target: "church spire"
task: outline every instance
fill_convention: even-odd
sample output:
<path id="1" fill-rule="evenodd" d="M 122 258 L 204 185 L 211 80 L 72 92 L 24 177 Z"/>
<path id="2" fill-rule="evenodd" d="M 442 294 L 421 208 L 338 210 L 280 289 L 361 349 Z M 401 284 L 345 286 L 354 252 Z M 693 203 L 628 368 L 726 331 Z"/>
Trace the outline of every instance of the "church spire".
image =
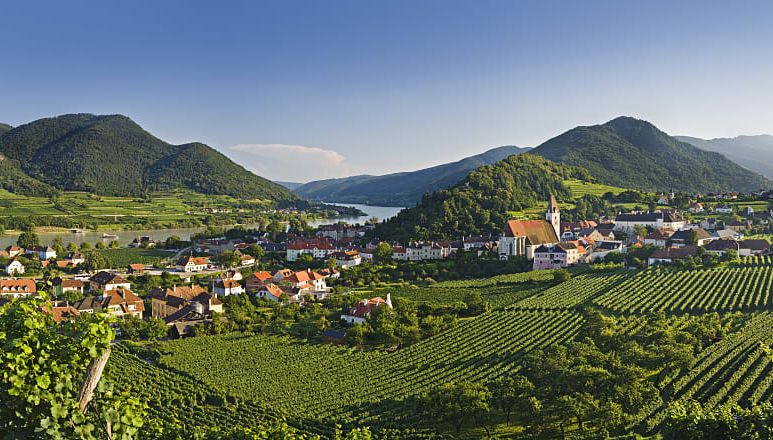
<path id="1" fill-rule="evenodd" d="M 561 235 L 560 224 L 560 210 L 557 202 L 555 196 L 551 194 L 546 213 L 546 220 L 550 223 L 554 230 L 556 234 L 557 239 L 560 240 Z"/>

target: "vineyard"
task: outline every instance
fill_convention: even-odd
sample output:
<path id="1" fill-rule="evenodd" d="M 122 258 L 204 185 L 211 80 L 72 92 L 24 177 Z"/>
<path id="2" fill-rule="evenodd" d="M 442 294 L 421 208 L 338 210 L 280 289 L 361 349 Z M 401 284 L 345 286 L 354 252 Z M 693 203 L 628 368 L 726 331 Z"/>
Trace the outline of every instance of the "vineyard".
<path id="1" fill-rule="evenodd" d="M 739 331 L 732 333 L 722 341 L 703 351 L 697 363 L 664 383 L 664 393 L 670 400 L 685 399 L 695 399 L 712 407 L 720 405 L 747 405 L 771 400 L 773 396 L 773 364 L 769 355 L 761 349 L 760 343 L 773 344 L 773 314 L 767 313 L 753 315 L 749 322 Z M 665 406 L 659 406 L 647 415 L 641 424 L 645 430 L 651 431 L 661 423 L 665 416 Z"/>
<path id="2" fill-rule="evenodd" d="M 265 336 L 210 336 L 175 341 L 164 344 L 160 364 L 167 369 L 181 372 L 227 394 L 246 400 L 286 409 L 291 417 L 314 416 L 320 423 L 334 421 L 344 424 L 363 423 L 371 426 L 393 428 L 421 426 L 425 421 L 417 420 L 415 411 L 411 410 L 411 398 L 420 395 L 441 384 L 459 380 L 488 381 L 519 368 L 518 360 L 531 351 L 572 338 L 582 322 L 581 315 L 568 311 L 551 312 L 493 312 L 464 323 L 445 333 L 394 353 L 356 351 L 341 347 L 308 344 L 289 338 Z"/>

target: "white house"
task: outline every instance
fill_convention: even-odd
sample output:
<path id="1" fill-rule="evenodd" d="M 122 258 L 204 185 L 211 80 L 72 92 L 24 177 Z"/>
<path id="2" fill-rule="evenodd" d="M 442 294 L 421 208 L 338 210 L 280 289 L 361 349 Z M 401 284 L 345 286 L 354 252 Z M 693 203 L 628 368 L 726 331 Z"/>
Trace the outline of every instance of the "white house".
<path id="1" fill-rule="evenodd" d="M 259 298 L 270 300 L 278 302 L 283 294 L 283 290 L 276 285 L 272 283 L 267 283 L 255 292 L 255 296 Z"/>
<path id="2" fill-rule="evenodd" d="M 250 255 L 242 255 L 240 258 L 240 263 L 242 267 L 246 267 L 253 266 L 257 263 L 256 262 L 255 258 Z"/>
<path id="3" fill-rule="evenodd" d="M 718 206 L 714 208 L 714 212 L 724 214 L 729 214 L 733 212 L 733 208 L 728 205 L 724 204 Z"/>
<path id="4" fill-rule="evenodd" d="M 392 308 L 391 295 L 387 294 L 386 300 L 380 297 L 369 299 L 364 299 L 351 308 L 348 313 L 341 315 L 341 320 L 349 324 L 364 324 L 373 309 L 382 305 L 385 305 Z"/>
<path id="5" fill-rule="evenodd" d="M 601 241 L 594 244 L 593 250 L 591 254 L 591 260 L 594 261 L 602 260 L 604 258 L 610 253 L 615 252 L 623 252 L 625 248 L 622 241 Z"/>
<path id="6" fill-rule="evenodd" d="M 24 274 L 25 270 L 25 266 L 17 259 L 12 259 L 5 267 L 5 273 L 11 276 Z"/>
<path id="7" fill-rule="evenodd" d="M 186 256 L 179 259 L 176 264 L 176 269 L 181 272 L 186 272 L 186 273 L 203 271 L 207 269 L 209 265 L 209 261 L 207 258 L 201 257 Z"/>
<path id="8" fill-rule="evenodd" d="M 244 293 L 244 289 L 238 281 L 229 278 L 225 278 L 218 282 L 214 285 L 214 291 L 215 295 L 220 296 L 236 295 Z"/>
<path id="9" fill-rule="evenodd" d="M 355 250 L 350 250 L 348 251 L 344 251 L 333 253 L 332 257 L 336 259 L 337 265 L 343 269 L 345 269 L 356 266 L 361 264 L 362 258 L 359 252 Z"/>

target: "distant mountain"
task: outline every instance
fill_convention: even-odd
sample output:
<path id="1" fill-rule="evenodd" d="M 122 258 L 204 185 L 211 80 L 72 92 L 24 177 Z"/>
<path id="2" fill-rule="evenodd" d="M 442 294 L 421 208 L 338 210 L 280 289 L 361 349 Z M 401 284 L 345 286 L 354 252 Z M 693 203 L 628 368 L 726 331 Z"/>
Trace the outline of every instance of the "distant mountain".
<path id="1" fill-rule="evenodd" d="M 577 127 L 543 143 L 530 152 L 557 162 L 585 168 L 602 183 L 623 187 L 649 191 L 674 189 L 689 192 L 700 192 L 730 190 L 749 191 L 764 188 L 773 188 L 773 182 L 762 176 L 740 166 L 718 153 L 706 151 L 670 136 L 648 122 L 629 117 L 620 117 L 601 125 Z"/>
<path id="2" fill-rule="evenodd" d="M 4 123 L 0 123 L 0 134 L 1 134 L 12 129 L 13 127 L 10 125 Z"/>
<path id="3" fill-rule="evenodd" d="M 462 180 L 473 170 L 481 166 L 495 163 L 511 155 L 526 152 L 530 149 L 511 146 L 504 146 L 491 149 L 483 153 L 457 161 L 411 172 L 396 173 L 378 176 L 362 175 L 343 178 L 314 181 L 300 186 L 294 189 L 295 193 L 306 199 L 388 206 L 410 206 L 421 200 L 423 194 L 450 187 Z"/>
<path id="4" fill-rule="evenodd" d="M 292 191 L 305 184 L 297 182 L 291 182 L 275 181 L 273 182 L 288 189 Z"/>
<path id="5" fill-rule="evenodd" d="M 26 175 L 17 161 L 11 160 L 0 154 L 0 188 L 20 195 L 50 197 L 58 192 L 55 188 L 45 183 Z"/>
<path id="6" fill-rule="evenodd" d="M 61 190 L 78 190 L 107 195 L 124 195 L 137 196 L 149 191 L 176 189 L 188 189 L 207 194 L 223 194 L 246 199 L 291 200 L 298 198 L 288 190 L 246 170 L 212 148 L 200 143 L 171 145 L 151 135 L 129 118 L 121 115 L 98 116 L 90 114 L 72 114 L 38 120 L 12 129 L 0 135 L 0 154 L 17 163 L 28 176 Z"/>
<path id="7" fill-rule="evenodd" d="M 717 138 L 708 140 L 704 139 L 686 136 L 675 136 L 675 138 L 693 145 L 704 150 L 720 153 L 729 159 L 748 169 L 761 174 L 769 178 L 773 178 L 773 136 L 769 135 L 753 135 L 751 136 L 740 136 L 732 138 Z"/>
<path id="8" fill-rule="evenodd" d="M 510 156 L 492 165 L 483 166 L 472 172 L 462 181 L 450 188 L 425 195 L 418 205 L 403 210 L 394 217 L 376 226 L 373 235 L 380 238 L 405 242 L 409 240 L 458 239 L 462 236 L 499 233 L 509 217 L 508 212 L 526 209 L 555 195 L 559 200 L 568 200 L 572 194 L 564 182 L 568 179 L 578 179 L 584 181 L 592 181 L 590 174 L 582 168 L 562 165 L 528 153 Z"/>

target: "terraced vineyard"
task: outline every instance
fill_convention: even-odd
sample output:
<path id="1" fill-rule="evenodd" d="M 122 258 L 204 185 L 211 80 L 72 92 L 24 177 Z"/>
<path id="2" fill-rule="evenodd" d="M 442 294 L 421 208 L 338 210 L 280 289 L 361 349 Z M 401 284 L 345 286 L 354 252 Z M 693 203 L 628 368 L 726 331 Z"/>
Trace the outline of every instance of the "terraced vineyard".
<path id="1" fill-rule="evenodd" d="M 394 297 L 402 297 L 418 302 L 425 302 L 435 304 L 452 304 L 465 301 L 468 295 L 479 293 L 483 299 L 491 304 L 492 309 L 500 309 L 510 306 L 523 299 L 541 292 L 546 287 L 538 285 L 524 284 L 520 285 L 480 288 L 444 288 L 428 287 L 424 288 L 408 287 L 398 289 L 388 288 L 378 292 L 373 296 L 384 295 L 388 292 Z"/>
<path id="2" fill-rule="evenodd" d="M 760 265 L 686 271 L 675 271 L 658 268 L 648 269 L 624 280 L 613 287 L 606 293 L 594 299 L 593 303 L 614 311 L 624 313 L 643 313 L 660 311 L 673 312 L 692 312 L 751 310 L 764 310 L 773 306 L 771 291 L 773 287 L 773 267 Z"/>
<path id="3" fill-rule="evenodd" d="M 519 368 L 518 360 L 532 350 L 565 341 L 574 336 L 582 321 L 581 315 L 570 311 L 538 312 L 492 312 L 466 322 L 447 332 L 392 354 L 380 352 L 358 352 L 347 348 L 303 343 L 293 339 L 267 336 L 211 336 L 174 341 L 164 344 L 165 355 L 160 358 L 160 366 L 187 374 L 213 388 L 243 399 L 286 409 L 292 417 L 314 415 L 320 422 L 365 423 L 371 426 L 416 426 L 422 423 L 409 408 L 409 399 L 444 383 L 461 380 L 488 381 Z"/>
<path id="4" fill-rule="evenodd" d="M 664 390 L 669 400 L 686 399 L 694 399 L 713 407 L 726 404 L 739 404 L 744 406 L 770 400 L 773 396 L 773 365 L 769 355 L 760 348 L 760 343 L 773 344 L 773 314 L 766 312 L 753 316 L 747 324 L 739 331 L 732 333 L 722 341 L 704 350 L 696 364 L 686 371 L 682 372 L 666 384 Z M 666 415 L 664 406 L 660 406 L 647 415 L 641 425 L 646 431 L 651 431 L 661 423 Z"/>

